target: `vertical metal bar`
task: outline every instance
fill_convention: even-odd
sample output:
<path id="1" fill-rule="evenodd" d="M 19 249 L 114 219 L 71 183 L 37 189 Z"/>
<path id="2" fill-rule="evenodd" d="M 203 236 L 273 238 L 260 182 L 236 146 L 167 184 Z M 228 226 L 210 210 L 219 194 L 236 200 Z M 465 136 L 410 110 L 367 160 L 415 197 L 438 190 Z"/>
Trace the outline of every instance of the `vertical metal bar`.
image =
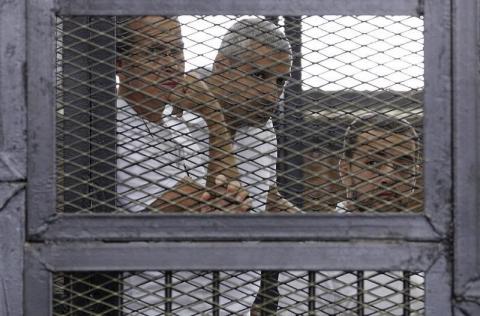
<path id="1" fill-rule="evenodd" d="M 213 277 L 212 284 L 212 315 L 215 316 L 219 316 L 220 314 L 220 272 L 218 271 L 213 271 L 212 274 L 212 279 Z"/>
<path id="2" fill-rule="evenodd" d="M 48 315 L 52 315 L 52 279 L 50 271 L 48 271 L 38 256 L 41 256 L 27 244 L 25 247 L 25 273 L 24 271 L 25 284 L 24 288 L 25 294 L 25 313 L 21 315 L 29 316 Z"/>
<path id="3" fill-rule="evenodd" d="M 480 281 L 478 277 L 480 273 L 480 242 L 479 189 L 480 141 L 479 137 L 480 131 L 479 126 L 480 118 L 479 105 L 480 101 L 479 86 L 480 82 L 479 69 L 480 52 L 478 44 L 480 43 L 480 3 L 475 0 L 453 0 L 454 11 L 453 24 L 454 60 L 453 70 L 454 80 L 454 158 L 455 163 L 454 172 L 455 189 L 454 196 L 455 231 L 454 268 L 454 292 L 456 299 L 456 315 L 480 315 Z"/>
<path id="4" fill-rule="evenodd" d="M 452 293 L 452 271 L 447 256 L 440 256 L 428 271 L 425 272 L 425 315 L 433 315 L 452 316 L 452 300 L 453 302 Z"/>
<path id="5" fill-rule="evenodd" d="M 365 302 L 364 297 L 365 289 L 364 280 L 365 282 L 364 271 L 358 271 L 355 273 L 357 277 L 357 315 L 360 316 L 364 316 L 364 312 Z"/>
<path id="6" fill-rule="evenodd" d="M 63 55 L 62 59 L 63 67 L 63 93 L 64 117 L 64 212 L 75 213 L 90 210 L 91 202 L 88 196 L 89 192 L 90 170 L 90 97 L 91 93 L 89 84 L 91 75 L 89 69 L 91 62 L 89 58 L 89 53 L 92 49 L 90 44 L 89 17 L 63 17 Z"/>
<path id="7" fill-rule="evenodd" d="M 28 45 L 27 54 L 27 63 L 28 67 L 27 76 L 28 124 L 28 175 L 27 198 L 28 226 L 29 234 L 33 234 L 39 231 L 45 224 L 45 220 L 55 213 L 55 182 L 54 178 L 55 170 L 55 91 L 55 17 L 53 13 L 53 0 L 29 0 L 27 7 L 27 41 Z M 23 96 L 17 100 L 24 100 Z M 8 19 L 1 21 L 7 23 Z"/>
<path id="8" fill-rule="evenodd" d="M 165 312 L 167 316 L 171 316 L 172 314 L 172 307 L 173 297 L 172 293 L 173 287 L 173 282 L 172 275 L 173 275 L 172 271 L 165 271 L 164 276 L 165 274 Z"/>
<path id="9" fill-rule="evenodd" d="M 115 24 L 110 20 L 103 18 L 77 17 L 63 17 L 63 59 L 64 137 L 64 211 L 77 213 L 83 211 L 105 212 L 114 210 L 115 206 L 116 120 L 115 96 Z M 109 280 L 118 280 L 119 273 L 109 273 L 73 274 L 73 278 L 85 278 L 88 284 L 76 282 L 72 285 L 72 293 L 89 293 L 87 300 L 79 296 L 74 298 L 74 305 L 86 308 L 97 313 L 108 313 L 113 316 L 116 311 L 109 311 L 113 305 L 119 314 L 121 305 L 120 282 L 109 282 Z M 105 295 L 106 290 L 118 294 L 114 295 Z M 100 303 L 91 304 L 92 300 Z"/>
<path id="10" fill-rule="evenodd" d="M 308 274 L 308 285 L 308 315 L 316 315 L 316 273 L 313 271 L 309 271 Z"/>
<path id="11" fill-rule="evenodd" d="M 279 138 L 279 167 L 280 173 L 279 180 L 280 186 L 286 197 L 299 206 L 303 206 L 303 201 L 300 193 L 304 190 L 302 184 L 303 173 L 301 167 L 303 164 L 303 158 L 302 153 L 304 144 L 300 141 L 303 136 L 303 131 L 297 127 L 302 125 L 303 119 L 301 109 L 303 105 L 301 96 L 302 90 L 302 67 L 301 63 L 302 57 L 301 51 L 302 43 L 302 32 L 301 17 L 290 17 L 285 17 L 285 32 L 291 46 L 293 57 L 291 78 L 287 84 L 285 91 L 285 101 L 283 138 Z"/>
<path id="12" fill-rule="evenodd" d="M 408 271 L 404 271 L 403 274 L 403 286 L 402 284 L 403 290 L 402 296 L 403 310 L 403 316 L 410 316 L 410 310 L 411 312 L 410 304 L 411 298 L 410 293 L 411 285 L 410 278 L 412 274 Z"/>
<path id="13" fill-rule="evenodd" d="M 0 6 L 0 166 L 0 290 L 0 315 L 24 315 L 24 289 L 23 277 L 24 267 L 24 255 L 23 246 L 25 242 L 25 185 L 27 169 L 27 145 L 25 137 L 27 116 L 26 112 L 25 83 L 26 45 L 26 1 L 3 1 Z"/>
<path id="14" fill-rule="evenodd" d="M 23 284 L 24 258 L 23 248 L 25 237 L 23 229 L 25 221 L 24 213 L 25 201 L 25 192 L 23 184 L 0 183 L 0 216 L 0 240 L 1 240 L 0 253 L 0 315 L 23 315 L 23 294 L 24 288 Z"/>
<path id="15" fill-rule="evenodd" d="M 93 49 L 90 55 L 93 63 L 90 67 L 91 85 L 90 97 L 91 107 L 91 133 L 90 137 L 91 155 L 90 167 L 91 183 L 92 212 L 111 212 L 115 211 L 116 183 L 116 115 L 116 64 L 115 19 L 111 17 L 95 17 L 90 20 L 90 28 L 92 33 L 90 42 Z"/>
<path id="16" fill-rule="evenodd" d="M 446 235 L 451 225 L 452 213 L 452 127 L 452 96 L 451 77 L 452 73 L 451 62 L 451 15 L 450 0 L 425 0 L 424 22 L 425 26 L 424 50 L 425 56 L 425 79 L 426 85 L 424 101 L 424 156 L 426 161 L 424 178 L 425 200 L 425 211 L 436 231 L 442 235 Z"/>

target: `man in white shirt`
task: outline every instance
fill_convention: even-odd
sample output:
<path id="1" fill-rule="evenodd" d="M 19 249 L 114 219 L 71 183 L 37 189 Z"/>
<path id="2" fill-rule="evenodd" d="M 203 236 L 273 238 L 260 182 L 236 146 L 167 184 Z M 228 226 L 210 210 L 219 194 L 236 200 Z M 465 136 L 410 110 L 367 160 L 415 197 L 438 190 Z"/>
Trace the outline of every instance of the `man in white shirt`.
<path id="1" fill-rule="evenodd" d="M 118 124 L 118 133 L 117 153 L 118 158 L 117 187 L 119 198 L 119 205 L 127 212 L 136 212 L 145 210 L 169 212 L 188 211 L 198 212 L 204 209 L 230 208 L 234 212 L 245 212 L 251 207 L 247 197 L 248 193 L 240 186 L 236 178 L 238 174 L 231 144 L 226 136 L 227 132 L 218 122 L 223 122 L 224 118 L 217 103 L 211 102 L 207 106 L 203 106 L 202 101 L 209 96 L 203 83 L 193 83 L 195 94 L 187 96 L 185 92 L 183 45 L 178 21 L 174 18 L 150 17 L 149 16 L 131 20 L 119 27 L 119 54 L 117 60 L 117 66 L 119 79 Z M 215 129 L 212 135 L 211 158 L 204 165 L 195 159 L 198 149 L 181 117 L 174 115 L 175 108 L 169 105 L 173 95 L 178 96 L 179 92 L 184 100 L 193 100 L 198 102 L 177 102 L 175 106 L 191 107 L 195 106 L 195 111 L 205 118 L 209 129 Z M 208 190 L 205 189 L 205 173 L 204 168 L 215 175 Z M 227 193 L 232 199 L 215 198 Z"/>
<path id="2" fill-rule="evenodd" d="M 295 207 L 280 195 L 276 185 L 276 169 L 277 147 L 276 137 L 271 117 L 279 103 L 286 80 L 289 76 L 291 67 L 291 51 L 289 43 L 286 37 L 274 23 L 257 18 L 241 19 L 230 27 L 223 39 L 213 65 L 212 73 L 204 79 L 214 97 L 220 104 L 224 112 L 226 125 L 233 141 L 234 150 L 238 163 L 241 184 L 248 190 L 253 202 L 252 211 L 256 213 L 279 211 L 297 211 Z M 206 136 L 205 129 L 201 129 L 202 123 L 193 117 L 186 117 L 185 121 L 190 125 L 194 136 L 201 145 L 206 145 Z"/>
<path id="3" fill-rule="evenodd" d="M 117 108 L 117 157 L 118 205 L 126 212 L 158 211 L 167 212 L 178 212 L 182 211 L 205 212 L 216 210 L 235 212 L 247 212 L 251 207 L 251 202 L 247 199 L 248 193 L 238 182 L 238 172 L 228 131 L 223 125 L 224 119 L 217 102 L 211 99 L 206 86 L 201 82 L 193 82 L 191 77 L 186 84 L 184 76 L 183 45 L 178 21 L 174 18 L 151 17 L 147 16 L 130 20 L 119 26 L 119 48 L 117 62 L 119 85 Z M 122 311 L 129 315 L 163 315 L 168 304 L 165 289 L 171 280 L 171 306 L 176 315 L 191 315 L 197 313 L 211 313 L 214 276 L 208 272 L 169 272 L 146 271 L 133 274 L 124 274 Z M 228 280 L 223 272 L 218 277 L 225 280 L 220 283 L 220 302 L 230 314 L 247 314 L 251 304 L 249 300 L 242 300 L 244 293 L 256 293 L 258 287 L 254 285 L 258 277 L 255 272 L 232 275 Z M 176 114 L 176 109 L 171 105 L 174 94 L 178 98 L 175 106 L 194 111 L 203 118 L 209 132 L 209 157 L 205 160 L 199 160 L 199 147 L 182 117 Z M 238 286 L 234 289 L 224 288 L 232 285 L 231 280 Z M 210 186 L 206 181 L 210 177 Z"/>

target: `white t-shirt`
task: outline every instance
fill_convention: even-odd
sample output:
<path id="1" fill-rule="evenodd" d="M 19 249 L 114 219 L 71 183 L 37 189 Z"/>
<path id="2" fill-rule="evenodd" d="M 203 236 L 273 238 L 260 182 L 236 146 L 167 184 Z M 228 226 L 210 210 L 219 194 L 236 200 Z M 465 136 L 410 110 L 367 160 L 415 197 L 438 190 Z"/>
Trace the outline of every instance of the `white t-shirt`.
<path id="1" fill-rule="evenodd" d="M 191 137 L 188 128 L 181 118 L 171 115 L 172 107 L 168 105 L 164 108 L 162 124 L 156 124 L 140 117 L 133 108 L 122 99 L 117 99 L 117 183 L 118 205 L 128 212 L 141 212 L 167 190 L 173 188 L 182 179 L 188 175 L 201 185 L 205 185 L 206 170 L 202 161 L 198 160 L 199 147 Z"/>

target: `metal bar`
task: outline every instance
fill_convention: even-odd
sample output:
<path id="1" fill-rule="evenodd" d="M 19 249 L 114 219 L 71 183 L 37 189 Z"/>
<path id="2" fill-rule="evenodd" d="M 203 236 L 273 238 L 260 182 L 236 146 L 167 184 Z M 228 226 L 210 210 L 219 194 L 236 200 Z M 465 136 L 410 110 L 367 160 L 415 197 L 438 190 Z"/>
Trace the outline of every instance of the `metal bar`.
<path id="1" fill-rule="evenodd" d="M 425 213 L 438 233 L 445 236 L 450 227 L 452 216 L 452 141 L 452 118 L 451 67 L 451 34 L 448 26 L 451 25 L 450 0 L 425 0 L 425 7 L 425 81 L 428 86 L 425 90 L 424 121 L 424 138 L 425 176 Z"/>
<path id="2" fill-rule="evenodd" d="M 23 315 L 23 293 L 24 289 L 23 280 L 24 256 L 23 252 L 24 236 L 25 233 L 23 228 L 25 220 L 24 210 L 25 206 L 25 192 L 24 185 L 19 183 L 0 183 L 0 238 L 1 242 L 0 253 L 0 292 L 0 315 Z"/>
<path id="3" fill-rule="evenodd" d="M 165 312 L 167 316 L 171 316 L 172 314 L 172 305 L 173 299 L 172 294 L 173 284 L 172 275 L 172 271 L 166 271 L 164 275 L 165 275 Z"/>
<path id="4" fill-rule="evenodd" d="M 262 243 L 258 242 L 235 242 L 155 243 L 76 243 L 40 244 L 33 246 L 42 256 L 42 260 L 56 271 L 134 271 L 159 270 L 193 270 L 200 271 L 223 270 L 399 270 L 424 271 L 429 268 L 442 251 L 441 246 L 436 243 L 417 243 L 399 242 L 389 243 L 369 241 L 360 242 L 307 242 L 303 243 L 293 242 Z"/>
<path id="5" fill-rule="evenodd" d="M 478 192 L 479 188 L 478 173 L 480 144 L 478 138 L 479 132 L 478 123 L 480 118 L 478 109 L 479 103 L 479 93 L 478 88 L 480 80 L 478 70 L 479 55 L 478 44 L 480 39 L 479 24 L 480 5 L 474 0 L 460 1 L 453 1 L 454 9 L 454 20 L 453 37 L 455 54 L 454 55 L 454 138 L 455 183 L 454 210 L 455 217 L 454 288 L 455 295 L 459 298 L 456 305 L 458 315 L 480 315 L 480 305 L 472 302 L 480 302 L 480 283 L 477 278 L 480 273 L 480 237 L 478 233 L 480 229 L 480 220 L 478 214 L 479 197 Z"/>
<path id="6" fill-rule="evenodd" d="M 26 50 L 25 31 L 26 19 L 25 12 L 26 8 L 25 1 L 13 1 L 9 2 L 3 2 L 0 11 L 0 53 L 0 98 L 0 181 L 25 181 L 26 177 L 27 169 L 26 159 L 27 147 L 25 136 L 26 124 L 26 105 L 25 92 L 26 82 L 24 65 L 26 61 Z"/>
<path id="7" fill-rule="evenodd" d="M 64 15 L 179 15 L 183 14 L 196 15 L 223 15 L 227 14 L 240 15 L 248 14 L 269 15 L 289 15 L 293 16 L 308 15 L 338 15 L 342 14 L 355 15 L 417 15 L 420 4 L 418 0 L 365 0 L 359 1 L 351 0 L 245 0 L 240 2 L 233 0 L 205 0 L 201 1 L 191 0 L 177 0 L 173 2 L 168 0 L 137 0 L 133 2 L 128 0 L 63 0 L 58 2 L 59 14 Z"/>
<path id="8" fill-rule="evenodd" d="M 62 58 L 63 70 L 63 84 L 61 88 L 63 92 L 64 116 L 63 120 L 64 124 L 63 156 L 64 174 L 63 192 L 64 196 L 64 212 L 76 213 L 91 209 L 91 199 L 89 199 L 90 165 L 90 134 L 91 106 L 90 102 L 91 90 L 90 85 L 91 73 L 89 69 L 91 63 L 89 53 L 93 48 L 90 42 L 91 33 L 88 28 L 90 17 L 64 17 L 63 22 L 63 54 Z"/>
<path id="9" fill-rule="evenodd" d="M 50 271 L 48 271 L 45 264 L 42 260 L 41 255 L 33 248 L 28 243 L 25 247 L 25 266 L 24 283 L 25 281 L 24 292 L 25 301 L 24 308 L 24 313 L 21 314 L 27 316 L 48 315 L 52 315 L 52 279 Z"/>
<path id="10" fill-rule="evenodd" d="M 27 193 L 28 233 L 33 232 L 45 224 L 45 220 L 55 213 L 55 201 L 56 193 L 54 176 L 55 172 L 55 98 L 54 94 L 55 80 L 55 24 L 53 12 L 53 0 L 28 0 L 27 5 L 27 44 L 31 48 L 27 50 L 27 80 L 28 126 L 27 136 L 28 140 L 28 180 Z M 35 47 L 40 49 L 31 49 Z"/>
<path id="11" fill-rule="evenodd" d="M 434 315 L 451 316 L 453 312 L 452 302 L 453 300 L 452 293 L 453 295 L 452 286 L 452 269 L 451 265 L 448 261 L 446 254 L 443 254 L 432 266 L 425 274 L 425 315 Z"/>
<path id="12" fill-rule="evenodd" d="M 437 241 L 441 239 L 431 227 L 428 219 L 420 215 L 409 215 L 403 214 L 389 216 L 368 214 L 351 214 L 347 216 L 334 214 L 306 214 L 301 216 L 237 215 L 228 216 L 220 215 L 204 215 L 200 216 L 190 215 L 165 215 L 161 216 L 149 215 L 127 215 L 123 216 L 95 215 L 72 215 L 64 214 L 51 221 L 47 227 L 36 235 L 32 236 L 32 240 L 111 240 L 119 241 L 152 240 L 303 240 L 352 240 L 356 238 L 370 239 L 426 241 Z"/>
<path id="13" fill-rule="evenodd" d="M 115 211 L 116 193 L 116 98 L 116 66 L 115 19 L 106 17 L 94 18 L 90 19 L 92 37 L 89 41 L 96 49 L 90 53 L 92 59 L 100 62 L 94 62 L 89 68 L 91 79 L 91 95 L 90 99 L 91 105 L 91 133 L 89 142 L 91 147 L 90 169 L 91 179 L 91 185 L 96 189 L 91 189 L 92 211 L 106 213 Z"/>
<path id="14" fill-rule="evenodd" d="M 309 271 L 308 274 L 308 284 L 309 282 L 308 289 L 308 315 L 315 315 L 316 311 L 316 272 L 314 271 Z"/>
<path id="15" fill-rule="evenodd" d="M 365 288 L 364 279 L 365 281 L 364 271 L 357 271 L 355 272 L 357 279 L 357 309 L 356 311 L 358 316 L 364 316 L 365 297 L 364 296 Z"/>
<path id="16" fill-rule="evenodd" d="M 403 288 L 402 299 L 404 307 L 403 308 L 403 316 L 410 316 L 411 307 L 410 305 L 411 299 L 410 295 L 411 283 L 410 278 L 412 274 L 408 271 L 403 271 Z"/>
<path id="17" fill-rule="evenodd" d="M 215 316 L 219 316 L 220 314 L 220 275 L 219 271 L 213 271 L 212 274 L 212 315 Z"/>
<path id="18" fill-rule="evenodd" d="M 26 60 L 26 1 L 3 1 L 0 6 L 0 167 L 0 241 L 0 315 L 24 315 L 24 257 L 23 246 L 25 238 L 25 210 L 26 204 L 25 184 L 27 173 L 27 144 L 25 136 L 27 121 L 26 86 L 25 68 Z"/>
<path id="19" fill-rule="evenodd" d="M 304 163 L 303 155 L 301 154 L 304 150 L 303 142 L 299 141 L 303 136 L 304 132 L 296 126 L 302 126 L 303 117 L 301 109 L 304 103 L 301 97 L 302 89 L 302 25 L 301 17 L 285 16 L 285 33 L 290 43 L 292 51 L 292 63 L 291 78 L 287 83 L 285 90 L 285 104 L 283 112 L 283 122 L 277 122 L 282 126 L 279 139 L 278 168 L 277 172 L 279 173 L 278 181 L 280 189 L 285 197 L 300 207 L 303 206 L 303 199 L 301 194 L 305 188 L 302 184 L 303 172 L 301 167 Z"/>

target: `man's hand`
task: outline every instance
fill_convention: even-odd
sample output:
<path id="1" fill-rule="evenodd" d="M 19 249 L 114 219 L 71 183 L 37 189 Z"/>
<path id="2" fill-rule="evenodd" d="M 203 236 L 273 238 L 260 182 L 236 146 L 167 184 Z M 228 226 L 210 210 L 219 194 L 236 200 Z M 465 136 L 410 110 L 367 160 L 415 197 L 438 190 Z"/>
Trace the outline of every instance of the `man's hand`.
<path id="1" fill-rule="evenodd" d="M 184 110 L 192 111 L 200 115 L 207 121 L 213 118 L 215 114 L 221 112 L 221 107 L 219 103 L 211 92 L 207 84 L 194 73 L 189 73 L 185 75 L 184 82 L 175 89 L 172 92 L 169 97 L 169 101 L 174 107 L 174 115 L 181 116 Z"/>
<path id="2" fill-rule="evenodd" d="M 200 198 L 208 204 L 201 207 L 200 210 L 201 213 L 208 213 L 212 212 L 219 213 L 247 213 L 251 208 L 252 203 L 250 198 L 248 198 L 248 193 L 241 185 L 239 181 L 228 181 L 224 175 L 218 175 L 215 179 L 215 187 L 209 191 L 205 191 Z"/>

